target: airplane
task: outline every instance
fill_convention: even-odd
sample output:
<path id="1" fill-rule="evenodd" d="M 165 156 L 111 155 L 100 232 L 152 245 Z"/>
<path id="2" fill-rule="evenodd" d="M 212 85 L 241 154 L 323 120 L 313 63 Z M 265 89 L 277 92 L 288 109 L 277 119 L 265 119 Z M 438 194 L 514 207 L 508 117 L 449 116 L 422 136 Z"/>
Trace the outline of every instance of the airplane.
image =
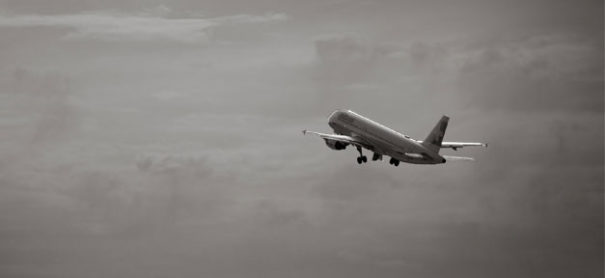
<path id="1" fill-rule="evenodd" d="M 334 134 L 303 130 L 303 134 L 314 134 L 323 139 L 328 147 L 334 150 L 344 150 L 349 145 L 354 146 L 360 154 L 357 158 L 357 164 L 367 163 L 367 157 L 363 155 L 362 148 L 373 152 L 372 161 L 382 160 L 382 156 L 389 156 L 391 165 L 398 166 L 400 162 L 415 164 L 441 164 L 446 163 L 446 158 L 456 160 L 474 160 L 469 157 L 443 156 L 439 154 L 440 148 L 450 148 L 454 150 L 465 147 L 480 146 L 487 147 L 488 143 L 468 142 L 443 142 L 444 135 L 450 118 L 444 115 L 423 141 L 416 140 L 350 110 L 336 110 L 328 117 L 328 124 L 333 129 Z"/>

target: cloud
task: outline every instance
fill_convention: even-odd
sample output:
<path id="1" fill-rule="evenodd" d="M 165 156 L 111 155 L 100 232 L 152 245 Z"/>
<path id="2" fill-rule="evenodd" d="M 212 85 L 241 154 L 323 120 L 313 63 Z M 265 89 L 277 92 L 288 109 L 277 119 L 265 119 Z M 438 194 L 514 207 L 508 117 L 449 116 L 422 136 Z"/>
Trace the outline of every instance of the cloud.
<path id="1" fill-rule="evenodd" d="M 455 58 L 462 62 L 458 63 L 457 72 L 458 84 L 462 95 L 468 97 L 467 101 L 473 105 L 489 109 L 540 110 L 545 111 L 559 110 L 603 112 L 603 95 L 602 91 L 603 77 L 602 61 L 603 55 L 601 47 L 590 39 L 580 38 L 573 35 L 540 35 L 514 40 L 489 40 L 473 46 L 463 51 Z"/>
<path id="2" fill-rule="evenodd" d="M 0 95 L 4 95 L 11 104 L 4 107 L 5 114 L 5 121 L 10 124 L 10 130 L 24 136 L 20 139 L 29 138 L 24 141 L 35 143 L 54 141 L 65 138 L 78 124 L 78 112 L 70 98 L 73 94 L 72 81 L 69 77 L 54 71 L 39 72 L 23 68 L 16 68 L 0 84 Z"/>
<path id="3" fill-rule="evenodd" d="M 325 36 L 318 38 L 315 42 L 316 51 L 318 56 L 322 62 L 327 63 L 333 62 L 334 63 L 363 62 L 371 60 L 373 52 L 371 47 L 368 42 L 363 40 L 357 36 L 352 34 L 343 34 L 341 35 Z"/>
<path id="4" fill-rule="evenodd" d="M 540 110 L 544 111 L 557 110 L 602 112 L 603 95 L 602 90 L 603 79 L 601 62 L 603 56 L 600 44 L 592 38 L 571 34 L 548 33 L 535 35 L 500 38 L 481 36 L 471 40 L 446 40 L 435 42 L 413 41 L 408 44 L 391 44 L 369 40 L 357 34 L 347 34 L 324 36 L 315 40 L 315 48 L 318 61 L 315 68 L 315 79 L 330 105 L 336 105 L 347 99 L 359 96 L 359 91 L 366 93 L 376 93 L 397 91 L 404 86 L 406 95 L 421 98 L 433 94 L 444 101 L 432 104 L 440 106 L 449 102 L 485 109 L 514 109 L 518 111 Z M 451 109 L 452 105 L 444 105 L 438 109 Z"/>
<path id="5" fill-rule="evenodd" d="M 603 115 L 583 108 L 561 111 L 563 105 L 578 100 L 588 82 L 602 82 L 602 52 L 575 36 L 526 36 L 513 29 L 512 39 L 481 21 L 472 23 L 497 37 L 490 40 L 471 36 L 456 40 L 444 35 L 434 40 L 409 36 L 406 27 L 428 35 L 450 34 L 452 20 L 430 6 L 427 12 L 377 3 L 354 12 L 324 14 L 292 6 L 296 19 L 274 28 L 274 23 L 288 18 L 279 14 L 262 15 L 261 3 L 217 3 L 221 11 L 208 10 L 209 14 L 240 16 L 217 17 L 191 16 L 212 25 L 199 30 L 217 42 L 236 41 L 202 48 L 197 44 L 158 44 L 173 39 L 150 34 L 145 49 L 101 42 L 99 33 L 83 33 L 73 23 L 25 28 L 0 27 L 5 36 L 0 53 L 7 61 L 0 66 L 0 252 L 2 277 L 128 276 L 305 277 L 444 277 L 537 277 L 602 276 L 603 216 Z M 476 157 L 476 162 L 390 167 L 385 161 L 356 165 L 356 150 L 330 151 L 320 140 L 301 136 L 301 128 L 329 131 L 325 117 L 336 107 L 349 108 L 419 139 L 426 135 L 442 112 L 453 116 L 447 136 L 449 140 L 486 140 L 491 146 L 486 149 L 443 150 L 444 154 Z M 111 19 L 138 18 L 169 23 L 185 14 L 164 6 L 142 11 L 133 4 L 121 13 L 94 13 Z M 80 36 L 86 43 L 42 44 L 58 34 Z M 459 6 L 473 16 L 487 14 L 475 6 Z M 430 29 L 419 20 L 397 21 L 421 16 L 442 31 Z M 110 34 L 111 40 L 132 41 L 129 37 Z M 543 99 L 526 96 L 541 89 Z M 39 3 L 28 13 L 42 13 Z M 592 102 L 602 104 L 602 92 Z M 344 35 L 319 36 L 328 32 Z M 546 90 L 560 84 L 563 89 Z"/>
<path id="6" fill-rule="evenodd" d="M 160 8 L 140 14 L 131 14 L 100 12 L 65 15 L 0 15 L 0 27 L 43 27 L 66 28 L 70 29 L 65 39 L 90 39 L 106 41 L 140 41 L 163 40 L 187 43 L 196 43 L 208 41 L 212 27 L 222 25 L 261 23 L 287 20 L 287 15 L 277 13 L 262 15 L 249 15 L 245 14 L 213 18 L 170 18 L 161 16 L 171 11 L 162 5 Z"/>
<path id="7" fill-rule="evenodd" d="M 268 13 L 264 15 L 257 15 L 243 14 L 235 15 L 231 16 L 219 17 L 212 19 L 213 21 L 225 24 L 237 24 L 258 23 L 262 23 L 282 21 L 288 20 L 290 18 L 286 14 L 280 13 Z"/>
<path id="8" fill-rule="evenodd" d="M 352 33 L 339 34 L 325 35 L 315 39 L 315 51 L 318 62 L 315 67 L 314 78 L 324 98 L 321 103 L 326 106 L 324 110 L 330 110 L 332 105 L 338 105 L 341 101 L 342 97 L 339 93 L 360 87 L 367 88 L 374 88 L 374 83 L 376 83 L 376 73 L 385 66 L 383 63 L 392 57 L 388 57 L 400 49 L 396 46 L 372 42 L 359 35 Z"/>

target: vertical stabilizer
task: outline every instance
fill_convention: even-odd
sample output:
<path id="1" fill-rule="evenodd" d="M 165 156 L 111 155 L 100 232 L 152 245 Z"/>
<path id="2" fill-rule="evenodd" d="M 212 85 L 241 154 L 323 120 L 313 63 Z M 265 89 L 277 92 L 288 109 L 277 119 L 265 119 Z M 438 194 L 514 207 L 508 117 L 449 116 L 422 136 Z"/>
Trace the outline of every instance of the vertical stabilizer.
<path id="1" fill-rule="evenodd" d="M 442 143 L 449 119 L 450 118 L 444 115 L 435 126 L 433 129 L 422 143 L 422 145 L 438 154 L 441 147 L 441 143 Z"/>

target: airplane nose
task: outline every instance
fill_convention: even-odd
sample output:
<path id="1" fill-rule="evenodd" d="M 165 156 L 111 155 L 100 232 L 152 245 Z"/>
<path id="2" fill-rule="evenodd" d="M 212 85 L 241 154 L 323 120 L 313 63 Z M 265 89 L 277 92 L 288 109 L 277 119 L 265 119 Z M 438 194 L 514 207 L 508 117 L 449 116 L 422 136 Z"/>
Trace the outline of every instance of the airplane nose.
<path id="1" fill-rule="evenodd" d="M 332 112 L 328 118 L 328 123 L 331 127 L 332 126 L 334 122 L 335 122 L 337 117 L 342 113 L 340 110 L 334 110 L 336 111 Z"/>
<path id="2" fill-rule="evenodd" d="M 332 112 L 328 117 L 329 121 L 332 121 L 335 117 L 338 113 L 339 115 L 340 110 L 336 110 Z"/>

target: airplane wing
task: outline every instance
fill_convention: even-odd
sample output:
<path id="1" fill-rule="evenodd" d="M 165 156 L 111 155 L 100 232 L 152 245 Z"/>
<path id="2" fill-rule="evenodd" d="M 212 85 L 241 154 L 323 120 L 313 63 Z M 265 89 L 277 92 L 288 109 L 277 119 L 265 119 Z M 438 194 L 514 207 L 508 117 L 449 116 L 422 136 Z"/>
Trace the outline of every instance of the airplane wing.
<path id="1" fill-rule="evenodd" d="M 316 135 L 324 139 L 332 140 L 350 144 L 362 146 L 366 144 L 350 136 L 334 134 L 329 134 L 317 132 L 313 131 L 303 130 L 303 135 L 306 135 L 307 133 Z"/>
<path id="2" fill-rule="evenodd" d="M 305 136 L 307 133 L 316 135 L 320 137 L 325 140 L 332 140 L 349 144 L 365 148 L 372 147 L 367 144 L 353 137 L 344 135 L 322 133 L 313 131 L 303 130 L 302 132 Z"/>
<path id="3" fill-rule="evenodd" d="M 474 146 L 478 146 L 487 147 L 488 145 L 487 143 L 471 142 L 442 142 L 441 144 L 441 148 L 450 148 L 454 150 L 456 150 L 459 148 Z M 418 143 L 422 143 L 422 141 L 417 141 Z"/>

